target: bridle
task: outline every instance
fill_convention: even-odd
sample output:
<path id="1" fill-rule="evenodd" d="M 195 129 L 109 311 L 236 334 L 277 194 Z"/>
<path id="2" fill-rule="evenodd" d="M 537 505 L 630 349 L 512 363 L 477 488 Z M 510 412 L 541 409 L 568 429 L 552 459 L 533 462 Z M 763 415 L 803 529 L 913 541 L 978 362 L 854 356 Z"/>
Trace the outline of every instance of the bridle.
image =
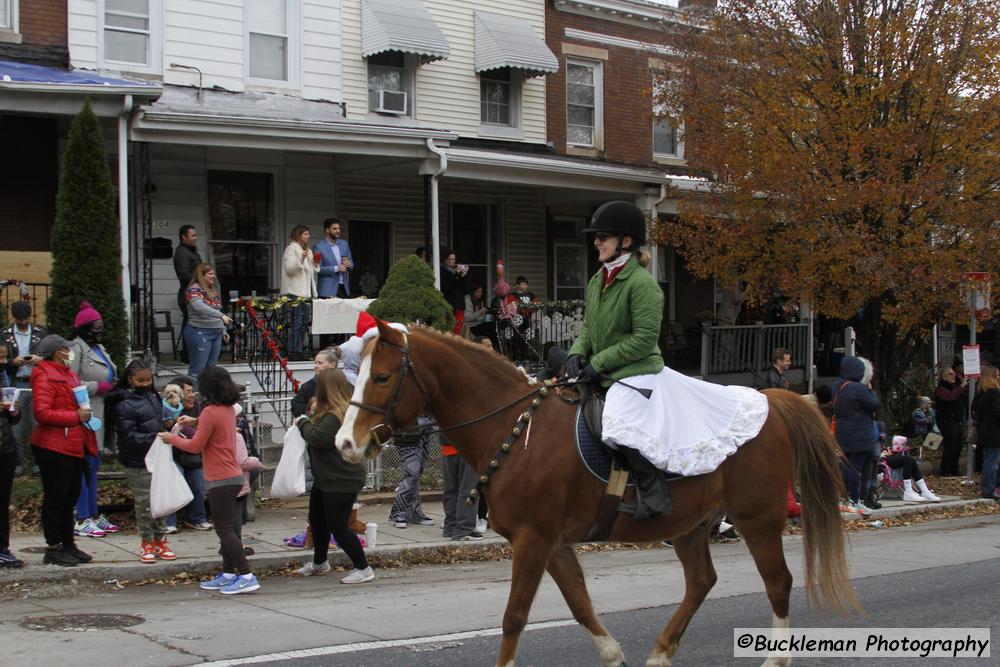
<path id="1" fill-rule="evenodd" d="M 403 337 L 403 344 L 399 345 L 380 339 L 377 344 L 384 345 L 401 353 L 401 359 L 396 382 L 390 399 L 385 408 L 367 403 L 351 400 L 348 405 L 377 414 L 385 415 L 383 422 L 372 427 L 370 432 L 375 441 L 378 450 L 384 442 L 377 436 L 377 430 L 382 427 L 387 428 L 391 436 L 398 425 L 395 419 L 395 411 L 399 404 L 406 376 L 411 375 L 425 398 L 429 396 L 427 389 L 417 373 L 411 358 L 408 338 L 406 332 L 401 332 Z"/>

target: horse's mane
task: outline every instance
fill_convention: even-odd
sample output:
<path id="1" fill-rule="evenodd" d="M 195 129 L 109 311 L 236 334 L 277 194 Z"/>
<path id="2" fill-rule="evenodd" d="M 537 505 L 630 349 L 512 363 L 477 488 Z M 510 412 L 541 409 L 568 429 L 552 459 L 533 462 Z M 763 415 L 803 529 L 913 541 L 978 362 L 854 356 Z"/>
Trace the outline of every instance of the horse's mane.
<path id="1" fill-rule="evenodd" d="M 479 344 L 474 343 L 449 332 L 443 332 L 421 325 L 410 325 L 411 334 L 420 334 L 444 344 L 449 348 L 459 353 L 465 358 L 472 360 L 475 366 L 484 373 L 496 379 L 513 382 L 521 385 L 529 383 L 531 379 L 524 370 L 516 366 L 509 360 L 492 349 Z"/>

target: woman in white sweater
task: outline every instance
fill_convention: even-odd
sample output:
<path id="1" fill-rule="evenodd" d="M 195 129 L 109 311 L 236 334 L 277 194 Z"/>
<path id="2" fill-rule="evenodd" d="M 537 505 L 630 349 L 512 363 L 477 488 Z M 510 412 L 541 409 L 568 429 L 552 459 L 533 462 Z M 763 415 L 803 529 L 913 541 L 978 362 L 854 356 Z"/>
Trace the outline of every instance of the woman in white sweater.
<path id="1" fill-rule="evenodd" d="M 292 297 L 312 299 L 317 295 L 315 277 L 319 266 L 313 252 L 309 247 L 310 235 L 308 228 L 303 225 L 296 225 L 291 232 L 291 241 L 284 251 L 282 264 L 283 268 L 280 289 L 281 293 Z M 295 358 L 301 357 L 309 322 L 309 303 L 292 307 L 292 322 L 287 351 Z"/>

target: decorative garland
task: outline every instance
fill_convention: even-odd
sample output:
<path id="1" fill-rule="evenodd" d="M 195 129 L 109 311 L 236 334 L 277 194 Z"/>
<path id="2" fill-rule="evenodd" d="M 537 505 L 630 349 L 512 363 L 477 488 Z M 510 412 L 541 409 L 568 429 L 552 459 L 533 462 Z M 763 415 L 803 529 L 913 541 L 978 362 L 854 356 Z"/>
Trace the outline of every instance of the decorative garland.
<path id="1" fill-rule="evenodd" d="M 286 306 L 297 307 L 306 304 L 311 303 L 311 299 L 307 297 L 299 297 L 282 296 L 272 299 L 268 299 L 257 297 L 246 299 L 240 298 L 237 302 L 237 306 L 244 309 L 251 308 L 262 311 L 271 311 L 278 310 Z"/>
<path id="2" fill-rule="evenodd" d="M 294 377 L 293 373 L 288 367 L 288 360 L 280 354 L 277 342 L 272 338 L 271 333 L 265 326 L 262 319 L 257 311 L 257 307 L 253 300 L 247 300 L 241 299 L 237 302 L 237 306 L 245 311 L 256 328 L 261 335 L 274 360 L 279 364 L 290 382 L 295 393 L 299 391 L 300 384 Z M 286 302 L 291 300 L 286 297 L 281 297 L 288 300 Z"/>

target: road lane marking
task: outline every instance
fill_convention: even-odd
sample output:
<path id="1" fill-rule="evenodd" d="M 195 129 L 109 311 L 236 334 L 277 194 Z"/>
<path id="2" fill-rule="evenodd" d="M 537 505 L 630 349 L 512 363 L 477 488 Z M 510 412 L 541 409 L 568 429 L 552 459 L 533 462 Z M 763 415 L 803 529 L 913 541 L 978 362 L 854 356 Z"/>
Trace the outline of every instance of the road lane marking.
<path id="1" fill-rule="evenodd" d="M 485 629 L 417 638 L 362 642 L 279 652 L 263 655 L 201 663 L 201 667 L 233 667 L 267 662 L 315 657 L 349 653 L 372 650 L 428 644 L 442 642 L 450 642 L 483 637 L 502 635 L 502 628 L 489 628 Z M 555 628 L 576 625 L 577 621 L 573 619 L 528 624 L 523 631 Z"/>

